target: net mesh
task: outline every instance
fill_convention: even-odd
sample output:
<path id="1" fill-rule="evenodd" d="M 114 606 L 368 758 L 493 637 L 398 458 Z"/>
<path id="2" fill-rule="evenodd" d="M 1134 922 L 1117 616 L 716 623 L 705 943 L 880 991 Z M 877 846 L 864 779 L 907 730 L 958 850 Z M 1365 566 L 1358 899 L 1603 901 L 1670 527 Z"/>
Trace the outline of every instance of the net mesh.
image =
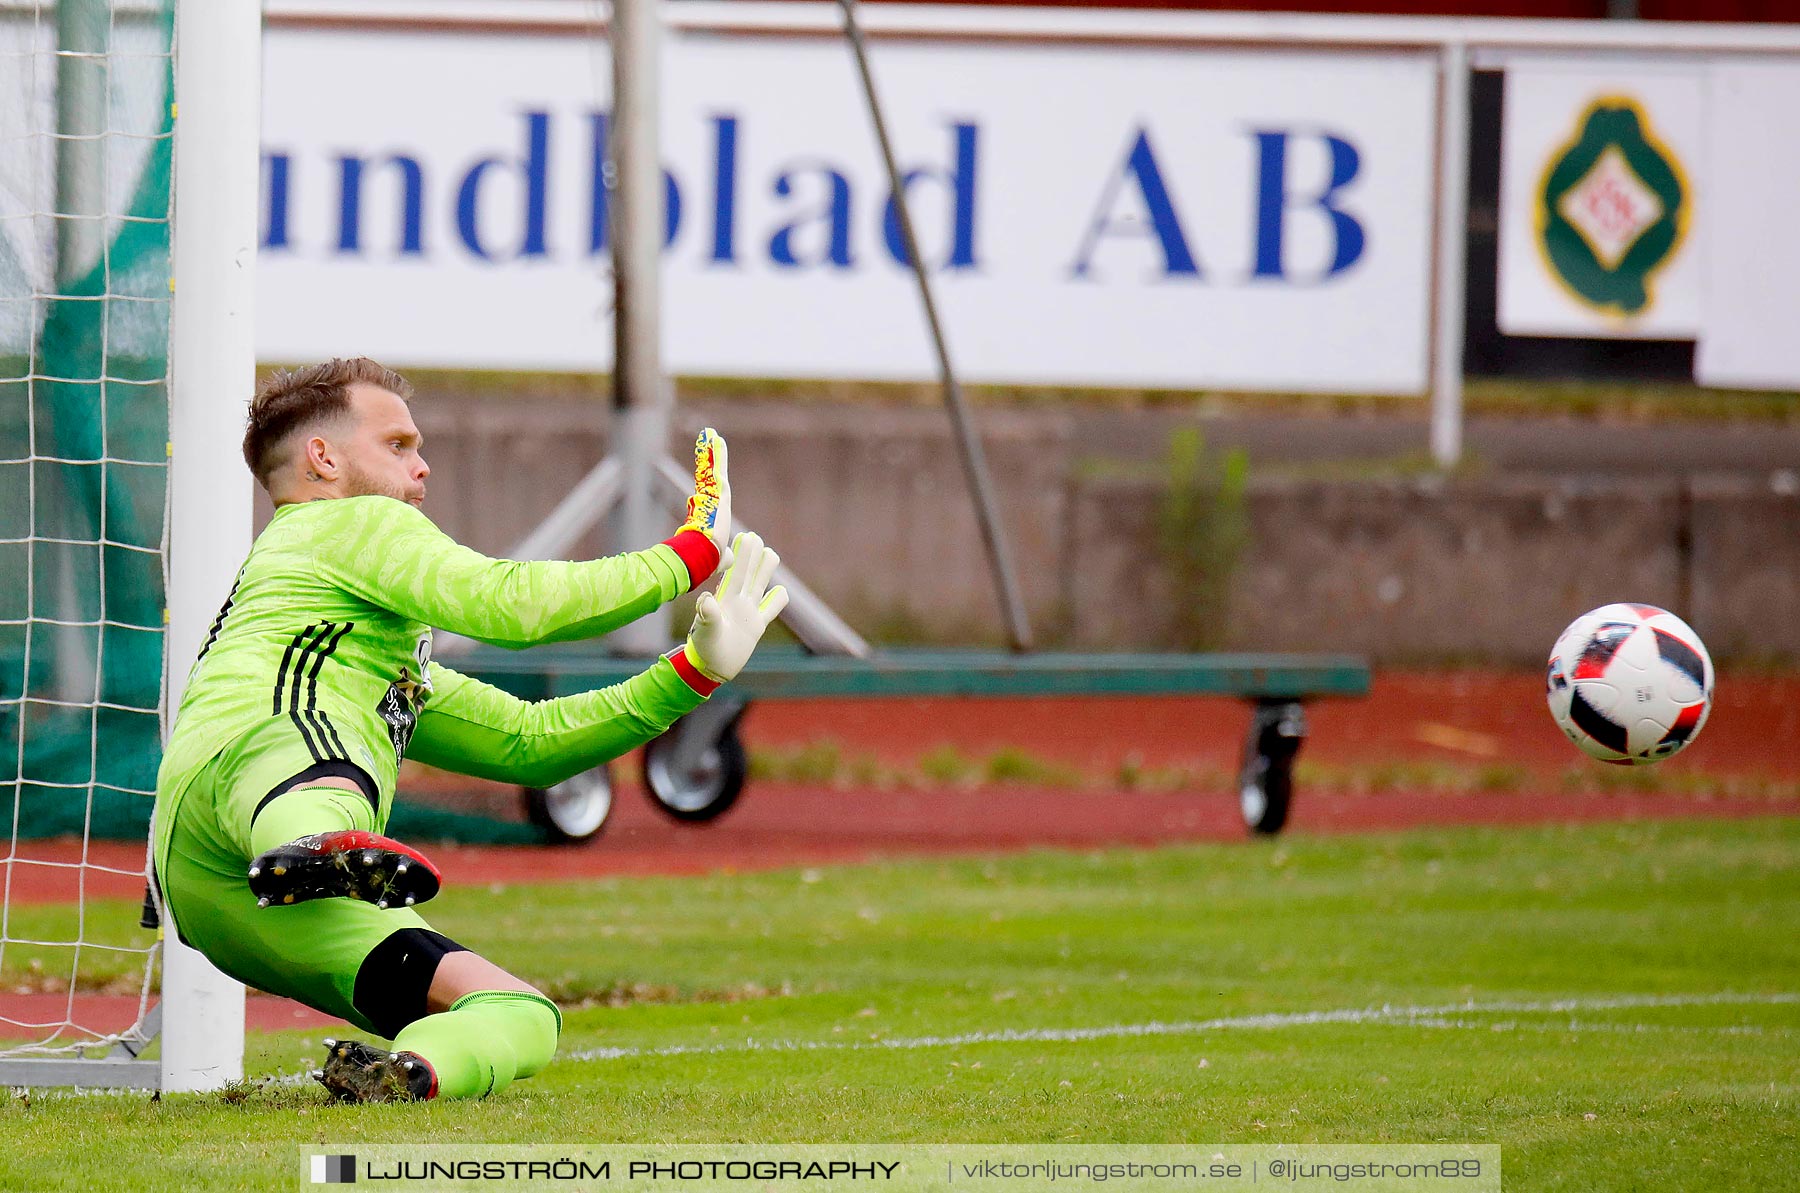
<path id="1" fill-rule="evenodd" d="M 59 4 L 0 0 L 0 793 L 6 816 L 0 918 L 0 1056 L 77 1052 L 133 1035 L 146 1007 L 155 960 L 155 936 L 134 915 L 161 738 L 164 617 L 172 132 L 172 1 L 64 0 Z"/>

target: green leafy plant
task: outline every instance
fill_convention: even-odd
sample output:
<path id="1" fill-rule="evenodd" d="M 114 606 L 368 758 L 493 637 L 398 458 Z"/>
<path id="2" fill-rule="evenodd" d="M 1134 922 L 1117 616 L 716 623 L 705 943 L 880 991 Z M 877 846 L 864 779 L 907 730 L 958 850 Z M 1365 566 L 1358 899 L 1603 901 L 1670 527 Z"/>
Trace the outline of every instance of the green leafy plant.
<path id="1" fill-rule="evenodd" d="M 1167 454 L 1165 491 L 1158 513 L 1158 542 L 1172 589 L 1171 629 L 1176 645 L 1189 650 L 1215 650 L 1227 640 L 1231 583 L 1250 536 L 1245 501 L 1249 459 L 1240 447 L 1222 453 L 1209 451 L 1198 428 L 1181 428 L 1172 433 Z"/>

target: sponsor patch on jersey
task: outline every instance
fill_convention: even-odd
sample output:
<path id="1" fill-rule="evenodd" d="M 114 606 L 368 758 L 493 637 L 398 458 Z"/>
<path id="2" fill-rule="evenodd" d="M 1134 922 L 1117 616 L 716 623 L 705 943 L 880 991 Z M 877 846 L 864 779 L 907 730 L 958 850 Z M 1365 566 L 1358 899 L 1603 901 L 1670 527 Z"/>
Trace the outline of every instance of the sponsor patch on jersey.
<path id="1" fill-rule="evenodd" d="M 396 756 L 396 765 L 402 759 L 416 725 L 417 715 L 413 703 L 399 684 L 392 684 L 377 704 L 377 713 L 387 725 Z"/>

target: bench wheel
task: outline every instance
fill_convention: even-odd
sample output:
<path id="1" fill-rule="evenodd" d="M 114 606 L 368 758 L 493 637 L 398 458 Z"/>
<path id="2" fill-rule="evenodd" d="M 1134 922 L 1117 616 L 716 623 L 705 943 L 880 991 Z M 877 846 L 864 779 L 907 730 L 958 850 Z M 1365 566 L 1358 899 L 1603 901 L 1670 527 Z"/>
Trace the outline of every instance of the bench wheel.
<path id="1" fill-rule="evenodd" d="M 1258 702 L 1247 736 L 1239 778 L 1240 807 L 1247 829 L 1254 835 L 1272 835 L 1280 832 L 1286 823 L 1291 799 L 1293 762 L 1307 731 L 1303 707 L 1299 702 L 1269 700 Z"/>
<path id="2" fill-rule="evenodd" d="M 545 789 L 527 788 L 523 791 L 528 819 L 541 828 L 551 843 L 569 844 L 590 840 L 600 833 L 610 815 L 613 805 L 613 787 L 608 768 L 602 764 Z"/>
<path id="3" fill-rule="evenodd" d="M 746 705 L 714 704 L 709 701 L 646 745 L 643 755 L 643 778 L 656 806 L 669 816 L 687 823 L 713 820 L 731 807 L 743 789 L 747 775 L 747 754 L 737 727 Z"/>

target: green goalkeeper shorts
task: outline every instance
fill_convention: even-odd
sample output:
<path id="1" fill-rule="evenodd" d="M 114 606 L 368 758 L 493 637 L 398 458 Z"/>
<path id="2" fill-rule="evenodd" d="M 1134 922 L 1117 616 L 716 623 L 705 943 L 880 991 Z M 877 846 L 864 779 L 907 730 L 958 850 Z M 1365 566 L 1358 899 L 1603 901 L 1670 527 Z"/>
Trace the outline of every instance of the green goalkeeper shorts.
<path id="1" fill-rule="evenodd" d="M 158 851 L 157 872 L 163 898 L 184 942 L 203 953 L 219 970 L 248 986 L 291 998 L 380 1034 L 354 1003 L 356 977 L 368 953 L 395 931 L 428 926 L 411 908 L 383 909 L 349 898 L 330 898 L 260 909 L 247 883 L 250 824 L 256 810 L 269 793 L 316 763 L 287 718 L 271 718 L 267 728 L 247 734 L 214 758 L 190 781 L 176 807 L 166 849 Z M 371 829 L 385 828 L 386 810 L 371 809 Z"/>

